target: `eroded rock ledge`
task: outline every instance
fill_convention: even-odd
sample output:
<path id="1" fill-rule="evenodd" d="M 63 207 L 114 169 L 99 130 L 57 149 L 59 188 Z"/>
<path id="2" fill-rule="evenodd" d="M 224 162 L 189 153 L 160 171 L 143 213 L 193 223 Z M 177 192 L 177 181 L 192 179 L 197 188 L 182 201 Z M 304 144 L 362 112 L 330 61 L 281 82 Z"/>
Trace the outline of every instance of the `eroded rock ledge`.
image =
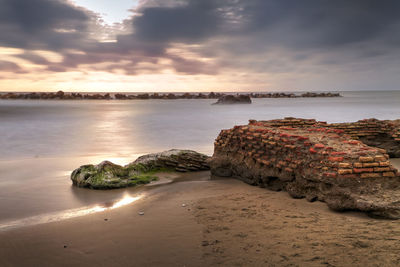
<path id="1" fill-rule="evenodd" d="M 389 162 L 389 156 L 385 149 L 368 146 L 363 141 L 378 145 L 385 145 L 387 141 L 399 148 L 398 132 L 399 121 L 379 121 L 374 119 L 344 124 L 330 124 L 303 119 L 287 118 L 283 120 L 259 121 L 251 120 L 248 126 L 236 126 L 232 129 L 222 131 L 216 140 L 214 154 L 211 161 L 211 172 L 215 175 L 236 177 L 250 184 L 262 186 L 275 190 L 286 190 L 293 198 L 306 198 L 310 201 L 320 200 L 327 203 L 329 207 L 335 210 L 357 210 L 366 212 L 373 216 L 396 219 L 400 219 L 400 174 Z M 383 135 L 385 142 L 378 140 Z"/>
<path id="2" fill-rule="evenodd" d="M 172 171 L 183 172 L 209 170 L 208 156 L 191 150 L 178 150 L 174 149 L 158 153 L 145 155 L 140 157 L 133 162 L 125 166 L 121 166 L 108 161 L 105 161 L 97 165 L 84 165 L 73 171 L 71 177 L 73 184 L 79 187 L 85 187 L 93 189 L 112 189 L 145 184 L 157 179 L 156 173 L 162 171 Z"/>

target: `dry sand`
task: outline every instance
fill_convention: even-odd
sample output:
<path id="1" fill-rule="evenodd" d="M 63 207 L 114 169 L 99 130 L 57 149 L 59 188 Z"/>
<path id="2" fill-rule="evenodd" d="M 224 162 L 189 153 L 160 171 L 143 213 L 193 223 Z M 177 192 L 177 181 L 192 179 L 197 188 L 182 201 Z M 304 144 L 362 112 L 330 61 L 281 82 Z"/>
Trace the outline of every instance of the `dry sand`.
<path id="1" fill-rule="evenodd" d="M 62 221 L 0 232 L 0 266 L 212 266 L 216 265 L 231 266 L 394 266 L 400 265 L 400 221 L 380 220 L 370 218 L 363 214 L 354 212 L 340 213 L 330 211 L 324 203 L 292 199 L 286 192 L 274 192 L 264 189 L 250 186 L 234 179 L 209 180 L 209 171 L 187 175 L 173 183 L 153 187 L 144 198 L 128 206 L 113 210 Z M 138 211 L 144 211 L 144 215 L 139 215 Z"/>

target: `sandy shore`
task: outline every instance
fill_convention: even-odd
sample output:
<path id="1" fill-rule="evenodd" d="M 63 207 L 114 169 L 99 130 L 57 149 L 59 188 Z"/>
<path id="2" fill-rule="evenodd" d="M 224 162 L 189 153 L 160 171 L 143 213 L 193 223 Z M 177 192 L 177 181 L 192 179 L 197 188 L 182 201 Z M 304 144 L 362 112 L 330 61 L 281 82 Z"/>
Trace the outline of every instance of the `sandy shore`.
<path id="1" fill-rule="evenodd" d="M 330 211 L 324 203 L 292 199 L 286 192 L 275 192 L 245 184 L 240 181 L 232 179 L 209 180 L 209 171 L 186 175 L 173 183 L 156 186 L 142 199 L 130 205 L 117 209 L 57 222 L 31 226 L 0 232 L 0 266 L 212 266 L 216 265 L 233 266 L 395 266 L 400 264 L 400 222 L 396 221 L 372 219 L 361 213 L 350 212 L 338 213 Z M 138 215 L 141 210 L 145 215 Z"/>

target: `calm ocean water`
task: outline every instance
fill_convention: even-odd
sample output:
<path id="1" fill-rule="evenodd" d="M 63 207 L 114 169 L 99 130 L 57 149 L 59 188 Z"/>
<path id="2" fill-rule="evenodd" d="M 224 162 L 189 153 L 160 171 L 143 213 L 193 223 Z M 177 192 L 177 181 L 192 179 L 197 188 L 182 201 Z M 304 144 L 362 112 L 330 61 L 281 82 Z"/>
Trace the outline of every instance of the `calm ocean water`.
<path id="1" fill-rule="evenodd" d="M 0 100 L 0 222 L 44 213 L 76 208 L 114 199 L 134 189 L 129 189 L 104 192 L 73 188 L 69 179 L 69 173 L 75 168 L 87 163 L 97 163 L 104 159 L 110 159 L 117 163 L 124 164 L 134 160 L 138 155 L 175 148 L 191 149 L 211 155 L 213 150 L 213 141 L 221 129 L 230 128 L 236 124 L 246 124 L 249 119 L 273 119 L 287 116 L 318 119 L 329 122 L 355 121 L 363 118 L 396 119 L 400 118 L 400 91 L 394 92 L 342 92 L 343 98 L 254 99 L 252 105 L 215 106 L 211 105 L 215 100 L 142 100 L 122 101 L 48 101 L 18 100 L 14 101 Z"/>

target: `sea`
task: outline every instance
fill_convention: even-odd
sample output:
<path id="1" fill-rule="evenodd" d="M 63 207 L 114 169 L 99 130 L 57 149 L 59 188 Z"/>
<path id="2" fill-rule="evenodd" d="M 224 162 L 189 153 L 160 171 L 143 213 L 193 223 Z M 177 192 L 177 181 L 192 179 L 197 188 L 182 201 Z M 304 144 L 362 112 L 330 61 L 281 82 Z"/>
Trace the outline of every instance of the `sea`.
<path id="1" fill-rule="evenodd" d="M 119 203 L 120 199 L 134 198 L 138 189 L 131 188 L 108 191 L 99 191 L 73 187 L 69 174 L 76 168 L 85 164 L 96 164 L 106 160 L 123 165 L 133 161 L 140 155 L 172 149 L 189 149 L 212 155 L 214 140 L 222 129 L 228 129 L 236 125 L 247 124 L 249 119 L 264 120 L 275 119 L 287 117 L 312 118 L 330 123 L 337 122 L 351 122 L 366 118 L 389 119 L 400 119 L 400 91 L 360 91 L 356 92 L 340 92 L 343 97 L 323 98 L 287 98 L 253 99 L 252 105 L 210 105 L 216 100 L 210 99 L 143 100 L 0 100 L 0 230 L 82 215 L 96 207 L 110 207 L 110 203 Z"/>

